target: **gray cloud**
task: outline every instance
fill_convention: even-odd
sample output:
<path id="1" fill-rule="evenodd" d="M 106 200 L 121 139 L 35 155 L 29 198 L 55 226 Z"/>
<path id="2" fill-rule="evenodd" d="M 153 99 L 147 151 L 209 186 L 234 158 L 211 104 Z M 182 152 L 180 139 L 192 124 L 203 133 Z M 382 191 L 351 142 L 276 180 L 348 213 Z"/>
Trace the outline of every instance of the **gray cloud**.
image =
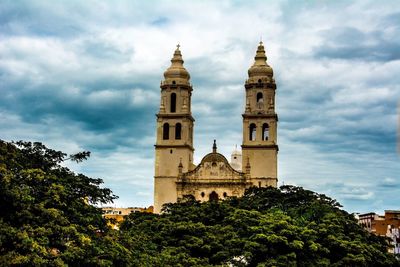
<path id="1" fill-rule="evenodd" d="M 8 140 L 37 140 L 70 153 L 91 149 L 93 158 L 81 165 L 70 165 L 74 169 L 103 179 L 120 197 L 116 205 L 133 206 L 152 204 L 153 148 L 155 137 L 155 116 L 159 103 L 159 84 L 176 44 L 180 42 L 186 68 L 191 74 L 194 87 L 192 108 L 195 119 L 195 160 L 199 161 L 211 149 L 212 139 L 218 139 L 218 150 L 228 157 L 235 144 L 241 145 L 244 83 L 261 34 L 267 50 L 268 61 L 273 68 L 278 86 L 276 105 L 279 117 L 279 170 L 281 182 L 297 184 L 332 195 L 351 211 L 373 209 L 377 211 L 394 206 L 400 195 L 396 183 L 400 169 L 395 148 L 397 115 L 397 103 L 400 98 L 398 16 L 400 8 L 394 1 L 377 4 L 372 1 L 313 3 L 284 1 L 267 4 L 263 1 L 183 2 L 134 3 L 130 1 L 100 2 L 94 0 L 85 2 L 73 1 L 62 3 L 43 1 L 4 1 L 0 9 L 0 138 Z"/>
<path id="2" fill-rule="evenodd" d="M 365 61 L 380 61 L 386 62 L 400 59 L 400 52 L 398 48 L 400 44 L 400 40 L 399 36 L 400 30 L 399 28 L 392 30 L 388 37 L 384 30 L 365 33 L 355 28 L 336 28 L 330 30 L 324 31 L 323 36 L 326 38 L 324 43 L 314 49 L 314 53 L 317 58 L 322 57 L 334 59 L 344 59 L 346 60 L 353 59 Z"/>

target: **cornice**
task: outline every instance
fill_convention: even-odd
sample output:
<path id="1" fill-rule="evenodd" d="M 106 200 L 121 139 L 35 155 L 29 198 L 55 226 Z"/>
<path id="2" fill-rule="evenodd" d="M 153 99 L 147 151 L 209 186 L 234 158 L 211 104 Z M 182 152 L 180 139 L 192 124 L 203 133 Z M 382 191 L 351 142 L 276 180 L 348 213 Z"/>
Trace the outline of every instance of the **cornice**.
<path id="1" fill-rule="evenodd" d="M 194 122 L 195 120 L 191 114 L 185 113 L 157 113 L 156 116 L 158 118 L 186 118 Z"/>
<path id="2" fill-rule="evenodd" d="M 278 145 L 274 144 L 266 145 L 255 144 L 253 145 L 241 145 L 242 149 L 244 148 L 245 149 L 256 149 L 254 150 L 263 149 L 277 149 L 275 150 L 279 151 L 279 149 Z"/>
<path id="3" fill-rule="evenodd" d="M 168 148 L 166 149 L 173 148 L 187 148 L 191 150 L 192 151 L 194 151 L 195 150 L 192 145 L 186 144 L 177 145 L 177 144 L 172 145 L 172 144 L 156 144 L 154 145 L 156 149 L 163 149 Z"/>
<path id="4" fill-rule="evenodd" d="M 275 113 L 267 113 L 257 114 L 246 113 L 242 114 L 242 117 L 245 118 L 275 118 L 277 122 L 278 120 L 278 115 Z"/>

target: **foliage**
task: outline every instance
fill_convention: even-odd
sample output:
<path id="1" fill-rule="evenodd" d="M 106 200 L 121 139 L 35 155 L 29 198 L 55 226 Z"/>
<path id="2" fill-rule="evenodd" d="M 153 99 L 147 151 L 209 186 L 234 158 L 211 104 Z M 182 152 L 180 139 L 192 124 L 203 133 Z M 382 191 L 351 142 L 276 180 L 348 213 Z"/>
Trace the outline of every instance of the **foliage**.
<path id="1" fill-rule="evenodd" d="M 340 209 L 340 204 L 327 196 L 293 186 L 283 186 L 279 188 L 249 188 L 242 198 L 231 198 L 225 201 L 201 203 L 188 196 L 178 203 L 164 205 L 164 214 L 131 214 L 121 226 L 121 234 L 124 238 L 124 246 L 135 253 L 135 260 L 131 263 L 137 266 L 305 266 L 400 266 L 399 262 L 392 255 L 387 253 L 387 244 L 384 239 L 370 234 L 360 227 L 351 215 Z"/>
<path id="2" fill-rule="evenodd" d="M 40 143 L 21 142 L 11 143 L 0 141 L 0 266 L 206 266 L 400 266 L 400 262 L 392 255 L 388 253 L 386 240 L 370 234 L 360 227 L 351 215 L 342 210 L 339 203 L 329 197 L 299 187 L 285 186 L 279 188 L 249 188 L 243 197 L 201 203 L 189 196 L 174 204 L 165 204 L 163 214 L 131 213 L 122 224 L 119 231 L 110 230 L 100 210 L 92 204 L 111 202 L 116 198 L 109 189 L 100 187 L 102 180 L 75 173 L 62 165 L 65 160 L 80 162 L 91 155 L 87 151 L 68 156 L 64 153 L 49 149 Z"/>
<path id="3" fill-rule="evenodd" d="M 114 260 L 109 251 L 113 249 L 118 251 L 113 254 L 126 253 L 125 248 L 115 248 L 114 243 L 109 241 L 112 237 L 100 209 L 90 204 L 99 203 L 107 203 L 116 198 L 108 188 L 99 188 L 103 180 L 90 178 L 84 175 L 75 173 L 61 165 L 67 158 L 79 162 L 86 159 L 90 155 L 89 152 L 82 152 L 69 157 L 64 153 L 46 148 L 42 143 L 21 142 L 11 143 L 0 141 L 0 265 L 54 265 L 59 266 L 68 265 L 111 265 Z"/>

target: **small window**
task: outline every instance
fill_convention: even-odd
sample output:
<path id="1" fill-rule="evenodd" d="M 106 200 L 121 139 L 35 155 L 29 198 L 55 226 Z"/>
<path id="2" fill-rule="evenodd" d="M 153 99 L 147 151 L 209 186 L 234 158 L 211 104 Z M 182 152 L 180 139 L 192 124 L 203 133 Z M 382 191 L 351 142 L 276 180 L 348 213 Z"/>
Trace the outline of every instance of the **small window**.
<path id="1" fill-rule="evenodd" d="M 173 152 L 172 148 L 170 151 L 170 154 L 174 153 Z"/>
<path id="2" fill-rule="evenodd" d="M 172 84 L 175 85 L 176 83 L 175 79 L 174 81 L 173 79 Z"/>
<path id="3" fill-rule="evenodd" d="M 257 103 L 263 102 L 263 95 L 260 91 L 258 94 L 257 92 Z"/>
<path id="4" fill-rule="evenodd" d="M 205 195 L 205 193 L 203 192 L 201 192 L 201 197 L 204 197 Z"/>
<path id="5" fill-rule="evenodd" d="M 258 185 L 260 189 L 261 187 L 261 182 L 258 182 Z"/>
<path id="6" fill-rule="evenodd" d="M 227 197 L 227 193 L 225 191 L 223 194 L 224 199 L 225 198 Z"/>
<path id="7" fill-rule="evenodd" d="M 167 123 L 166 122 L 163 126 L 163 140 L 168 140 L 169 138 L 169 124 Z"/>
<path id="8" fill-rule="evenodd" d="M 266 123 L 263 124 L 262 134 L 262 138 L 265 142 L 266 141 L 269 139 L 269 125 Z"/>
<path id="9" fill-rule="evenodd" d="M 176 111 L 176 94 L 174 93 L 172 93 L 171 96 L 170 109 L 171 113 L 175 113 Z"/>
<path id="10" fill-rule="evenodd" d="M 256 126 L 253 122 L 251 125 L 250 123 L 249 134 L 249 139 L 250 141 L 254 141 L 256 138 Z"/>
<path id="11" fill-rule="evenodd" d="M 181 123 L 177 123 L 175 126 L 175 138 L 176 140 L 180 140 L 181 138 L 181 132 L 182 128 Z"/>
<path id="12" fill-rule="evenodd" d="M 261 83 L 262 82 L 260 78 L 258 81 L 258 83 Z"/>

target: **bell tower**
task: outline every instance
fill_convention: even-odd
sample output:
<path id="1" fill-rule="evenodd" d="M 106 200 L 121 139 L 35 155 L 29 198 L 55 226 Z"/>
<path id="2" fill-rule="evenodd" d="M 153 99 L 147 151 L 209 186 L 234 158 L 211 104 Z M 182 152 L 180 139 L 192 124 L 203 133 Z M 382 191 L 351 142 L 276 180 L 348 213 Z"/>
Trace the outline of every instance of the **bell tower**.
<path id="1" fill-rule="evenodd" d="M 275 98 L 276 84 L 273 75 L 273 70 L 267 63 L 264 47 L 262 42 L 260 42 L 256 54 L 254 63 L 248 71 L 249 78 L 245 82 L 246 99 L 245 104 L 245 110 L 242 115 L 243 119 L 242 166 L 250 166 L 250 180 L 253 186 L 277 186 L 277 155 L 278 151 L 277 138 L 277 125 L 278 117 L 275 111 Z"/>
<path id="2" fill-rule="evenodd" d="M 163 203 L 176 202 L 177 198 L 177 189 L 176 185 L 179 169 L 185 173 L 193 168 L 193 135 L 194 119 L 191 113 L 191 103 L 192 87 L 189 82 L 190 76 L 188 72 L 183 65 L 184 62 L 178 45 L 171 60 L 171 65 L 164 73 L 164 79 L 161 83 L 161 96 L 159 112 L 156 114 L 157 118 L 157 125 L 155 151 L 154 204 L 154 213 L 160 213 Z"/>

